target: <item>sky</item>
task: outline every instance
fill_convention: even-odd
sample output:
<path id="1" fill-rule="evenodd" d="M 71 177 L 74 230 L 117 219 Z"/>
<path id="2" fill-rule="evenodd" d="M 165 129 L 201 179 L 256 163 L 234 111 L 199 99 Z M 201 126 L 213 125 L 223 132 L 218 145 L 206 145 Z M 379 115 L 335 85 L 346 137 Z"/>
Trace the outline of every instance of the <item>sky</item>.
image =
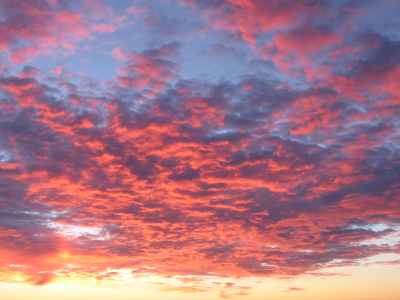
<path id="1" fill-rule="evenodd" d="M 2 300 L 110 300 L 222 300 L 400 300 L 400 84 L 400 1 L 394 0 L 0 0 L 0 291 Z"/>

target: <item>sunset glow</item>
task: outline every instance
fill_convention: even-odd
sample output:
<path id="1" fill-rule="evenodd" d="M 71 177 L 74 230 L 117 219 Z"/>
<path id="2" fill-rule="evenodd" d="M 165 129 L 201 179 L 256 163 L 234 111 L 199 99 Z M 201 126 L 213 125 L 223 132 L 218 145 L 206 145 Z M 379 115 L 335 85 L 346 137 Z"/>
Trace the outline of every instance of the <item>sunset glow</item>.
<path id="1" fill-rule="evenodd" d="M 57 0 L 0 0 L 0 300 L 159 300 L 218 300 L 400 300 L 400 63 L 400 1 L 395 0 Z"/>

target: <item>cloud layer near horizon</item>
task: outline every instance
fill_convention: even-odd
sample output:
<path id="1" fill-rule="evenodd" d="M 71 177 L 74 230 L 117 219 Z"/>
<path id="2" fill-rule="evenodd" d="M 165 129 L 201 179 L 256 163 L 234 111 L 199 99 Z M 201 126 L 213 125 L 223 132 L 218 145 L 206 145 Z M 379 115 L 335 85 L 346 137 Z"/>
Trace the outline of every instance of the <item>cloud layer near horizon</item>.
<path id="1" fill-rule="evenodd" d="M 373 1 L 268 1 L 246 0 L 204 1 L 167 1 L 185 14 L 162 13 L 164 3 L 126 2 L 123 8 L 110 6 L 100 1 L 37 1 L 1 1 L 0 9 L 0 279 L 8 280 L 7 274 L 21 271 L 32 284 L 46 284 L 54 278 L 73 275 L 96 277 L 114 269 L 129 269 L 137 273 L 149 272 L 164 275 L 286 276 L 315 272 L 326 266 L 356 264 L 360 259 L 384 253 L 399 253 L 400 199 L 400 90 L 397 83 L 400 73 L 400 38 L 398 31 L 400 25 L 394 12 L 400 8 L 397 1 L 384 0 L 380 6 Z M 96 78 L 98 67 L 94 66 L 88 74 L 82 74 L 78 64 L 63 65 L 58 62 L 80 57 L 85 61 L 100 45 L 115 68 L 108 80 Z M 138 48 L 126 42 L 132 29 L 141 28 L 152 37 Z M 233 59 L 237 74 L 218 73 L 233 66 L 228 59 Z"/>

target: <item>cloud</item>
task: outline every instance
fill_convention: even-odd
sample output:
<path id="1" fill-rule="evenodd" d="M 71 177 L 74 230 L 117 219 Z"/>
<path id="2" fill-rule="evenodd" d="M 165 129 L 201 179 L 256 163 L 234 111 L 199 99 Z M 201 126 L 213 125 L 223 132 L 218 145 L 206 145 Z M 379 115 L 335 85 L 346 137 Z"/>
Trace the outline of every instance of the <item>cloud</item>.
<path id="1" fill-rule="evenodd" d="M 400 252 L 398 242 L 393 236 L 399 232 L 400 215 L 398 196 L 400 192 L 399 93 L 396 83 L 398 72 L 398 41 L 379 32 L 363 32 L 348 18 L 341 19 L 339 12 L 348 7 L 320 2 L 232 1 L 184 1 L 188 6 L 205 14 L 210 35 L 215 30 L 235 35 L 232 43 L 250 44 L 253 61 L 272 60 L 279 76 L 249 70 L 242 76 L 224 78 L 188 76 L 182 69 L 192 53 L 189 46 L 172 42 L 134 48 L 110 41 L 108 55 L 118 62 L 118 74 L 105 82 L 97 79 L 86 80 L 65 68 L 58 69 L 19 65 L 0 74 L 0 270 L 2 279 L 12 272 L 21 273 L 27 282 L 40 285 L 74 274 L 101 279 L 118 277 L 123 269 L 138 275 L 151 273 L 168 276 L 231 277 L 254 276 L 290 277 L 303 274 L 318 274 L 323 267 L 358 265 L 366 258 L 379 254 Z M 2 49 L 20 63 L 27 57 L 52 50 L 59 41 L 62 48 L 72 47 L 99 32 L 113 32 L 113 27 L 89 22 L 87 17 L 67 7 L 40 1 L 4 1 L 0 6 L 5 12 L 0 31 Z M 248 289 L 228 285 L 221 288 L 221 298 L 248 294 Z M 208 288 L 197 285 L 161 287 L 170 292 L 200 292 Z M 110 14 L 107 9 L 88 1 L 98 12 L 92 20 Z M 324 17 L 341 25 L 337 30 L 320 20 Z M 349 21 L 353 26 L 346 38 L 341 30 Z M 33 25 L 22 29 L 23 21 Z M 69 34 L 60 29 L 71 26 Z"/>
<path id="2" fill-rule="evenodd" d="M 97 20 L 95 13 L 94 2 L 99 6 L 100 1 L 84 1 L 84 8 L 91 3 L 90 10 L 93 14 L 90 16 L 83 13 L 70 7 L 65 5 L 61 2 L 50 2 L 43 0 L 37 0 L 28 2 L 22 1 L 14 1 L 6 0 L 1 2 L 0 9 L 2 12 L 2 22 L 0 26 L 0 50 L 8 54 L 12 63 L 16 64 L 28 61 L 40 55 L 50 55 L 55 51 L 74 52 L 79 45 L 81 41 L 91 39 L 95 34 L 114 32 L 118 26 L 118 22 Z M 73 1 L 74 4 L 81 5 L 81 1 Z M 67 32 L 64 28 L 68 28 Z"/>
<path id="3" fill-rule="evenodd" d="M 172 43 L 160 47 L 147 50 L 140 53 L 136 52 L 127 53 L 119 48 L 114 48 L 112 54 L 115 59 L 126 62 L 124 66 L 122 66 L 118 80 L 119 84 L 124 88 L 129 89 L 134 89 L 140 92 L 144 92 L 146 91 L 151 95 L 156 95 L 163 91 L 171 80 L 175 79 L 177 75 L 178 65 L 171 59 L 177 56 L 178 52 L 178 44 Z"/>
<path id="4" fill-rule="evenodd" d="M 197 293 L 207 291 L 205 290 L 200 288 L 188 286 L 184 286 L 186 287 L 166 287 L 162 288 L 162 291 L 171 292 L 192 293 Z"/>
<path id="5" fill-rule="evenodd" d="M 202 1 L 190 0 L 182 2 L 194 6 L 199 7 L 205 11 L 205 15 L 217 29 L 224 30 L 236 34 L 245 41 L 251 45 L 255 45 L 259 34 L 272 31 L 290 28 L 297 25 L 304 18 L 309 14 L 314 12 L 318 12 L 320 4 L 316 3 L 311 5 L 301 1 L 294 3 L 290 1 L 272 1 L 268 2 L 255 0 L 230 0 L 222 1 L 217 4 L 213 1 Z"/>
<path id="6" fill-rule="evenodd" d="M 290 292 L 297 292 L 305 290 L 303 288 L 295 287 L 290 287 L 285 291 Z"/>
<path id="7" fill-rule="evenodd" d="M 320 96 L 320 92 L 305 93 L 293 90 L 274 90 L 273 82 L 252 81 L 252 95 L 242 94 L 243 82 L 226 84 L 220 86 L 236 96 L 220 103 L 214 84 L 194 86 L 184 96 L 170 87 L 167 95 L 157 98 L 139 115 L 129 111 L 129 102 L 104 100 L 109 113 L 105 125 L 98 123 L 100 110 L 88 110 L 83 116 L 67 99 L 57 100 L 55 91 L 33 77 L 4 77 L 1 83 L 9 98 L 7 105 L 15 108 L 6 113 L 1 125 L 3 143 L 13 159 L 1 163 L 3 182 L 9 181 L 2 187 L 4 199 L 18 195 L 27 208 L 7 204 L 8 214 L 21 215 L 20 224 L 13 218 L 3 218 L 3 234 L 7 247 L 24 249 L 24 254 L 61 255 L 66 246 L 70 254 L 68 261 L 74 262 L 74 257 L 89 256 L 103 258 L 113 254 L 119 267 L 127 267 L 133 258 L 137 267 L 154 266 L 161 274 L 201 274 L 279 276 L 315 271 L 335 260 L 355 261 L 376 254 L 396 251 L 390 246 L 363 246 L 362 242 L 387 236 L 394 230 L 373 231 L 367 227 L 356 229 L 352 225 L 380 223 L 394 226 L 400 217 L 395 198 L 399 188 L 396 153 L 386 157 L 382 154 L 385 146 L 360 148 L 356 152 L 347 150 L 354 142 L 363 143 L 358 137 L 364 133 L 382 134 L 367 127 L 360 127 L 346 138 L 339 135 L 322 147 L 317 143 L 307 143 L 280 132 L 274 120 L 275 114 L 297 104 L 304 97 L 311 95 Z M 319 144 L 324 142 L 325 134 L 341 124 L 335 121 L 319 131 Z M 287 126 L 306 116 L 298 109 L 295 120 L 287 113 Z M 25 236 L 38 233 L 37 238 L 25 239 L 25 247 L 18 246 L 18 236 Z M 150 57 L 165 53 L 163 49 L 145 51 Z M 245 104 L 258 103 L 257 109 L 244 110 Z M 271 94 L 271 101 L 262 101 L 262 95 L 266 92 Z M 33 219 L 37 226 L 33 227 L 21 217 Z M 329 94 L 333 103 L 337 101 L 336 94 Z M 232 101 L 240 96 L 241 105 Z M 233 122 L 230 117 L 236 113 L 238 118 Z M 37 213 L 25 214 L 35 207 Z M 249 118 L 252 122 L 242 122 L 242 118 Z M 83 118 L 92 125 L 83 125 Z M 60 263 L 56 267 L 68 268 Z"/>

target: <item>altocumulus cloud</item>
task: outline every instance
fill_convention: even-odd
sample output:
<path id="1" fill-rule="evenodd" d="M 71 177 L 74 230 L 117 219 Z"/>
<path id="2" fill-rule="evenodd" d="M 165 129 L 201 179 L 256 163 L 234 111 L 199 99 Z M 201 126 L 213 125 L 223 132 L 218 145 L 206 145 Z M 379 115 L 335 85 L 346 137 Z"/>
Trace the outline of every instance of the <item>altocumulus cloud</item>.
<path id="1" fill-rule="evenodd" d="M 176 29 L 158 41 L 150 41 L 137 48 L 116 38 L 131 26 L 150 30 L 172 21 L 164 16 L 152 21 L 162 9 L 162 3 L 136 8 L 134 18 L 132 6 L 123 10 L 91 1 L 45 1 L 1 1 L 0 53 L 0 279 L 8 280 L 7 273 L 20 272 L 31 283 L 41 285 L 72 273 L 94 278 L 111 269 L 130 269 L 136 272 L 154 272 L 161 275 L 288 276 L 316 272 L 325 266 L 357 264 L 361 259 L 384 253 L 399 253 L 400 196 L 400 91 L 396 81 L 400 74 L 400 37 L 394 32 L 385 32 L 386 23 L 396 27 L 394 12 L 400 8 L 396 1 L 382 1 L 390 11 L 383 14 L 372 1 L 264 1 L 250 0 L 200 1 L 175 1 L 176 9 L 196 19 L 188 28 L 194 33 L 177 42 L 188 21 L 180 18 Z M 216 48 L 203 33 L 245 54 L 240 76 L 197 76 L 193 65 L 201 47 Z M 115 76 L 106 82 L 95 77 L 96 70 L 86 75 L 92 81 L 77 81 L 80 70 L 73 57 L 83 56 L 101 44 L 111 64 L 116 65 Z M 50 72 L 41 59 L 55 56 L 71 59 L 66 72 Z M 188 293 L 203 291 L 196 286 L 179 290 Z M 210 61 L 218 61 L 221 54 L 208 52 Z M 255 64 L 266 70 L 250 71 Z M 100 36 L 109 38 L 109 44 L 102 42 Z M 139 15 L 149 11 L 144 21 Z M 170 292 L 179 288 L 164 287 Z"/>

